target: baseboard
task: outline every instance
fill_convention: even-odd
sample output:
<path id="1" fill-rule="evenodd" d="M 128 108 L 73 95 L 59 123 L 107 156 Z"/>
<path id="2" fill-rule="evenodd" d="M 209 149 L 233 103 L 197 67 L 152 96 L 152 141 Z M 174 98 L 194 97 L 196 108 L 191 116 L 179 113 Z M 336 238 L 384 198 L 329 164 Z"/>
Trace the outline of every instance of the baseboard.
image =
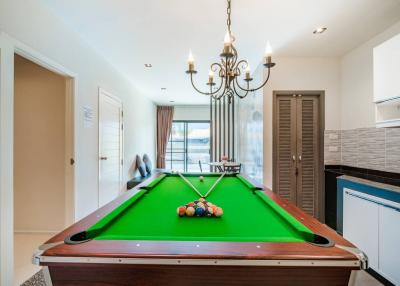
<path id="1" fill-rule="evenodd" d="M 377 280 L 381 283 L 386 286 L 394 286 L 396 285 L 392 283 L 377 272 L 374 270 L 370 268 L 369 267 L 366 271 Z"/>

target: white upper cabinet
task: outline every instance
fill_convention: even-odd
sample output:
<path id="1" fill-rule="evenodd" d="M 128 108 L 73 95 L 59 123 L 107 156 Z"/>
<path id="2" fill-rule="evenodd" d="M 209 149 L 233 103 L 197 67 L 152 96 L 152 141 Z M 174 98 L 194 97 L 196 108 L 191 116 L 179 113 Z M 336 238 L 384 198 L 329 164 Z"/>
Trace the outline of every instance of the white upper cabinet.
<path id="1" fill-rule="evenodd" d="M 378 46 L 374 48 L 373 54 L 374 60 L 374 101 L 377 103 L 393 98 L 400 97 L 400 33 L 398 35 L 392 38 Z"/>
<path id="2" fill-rule="evenodd" d="M 400 127 L 400 33 L 398 35 L 394 37 L 374 48 L 373 52 L 374 74 L 374 100 L 376 108 L 376 127 Z"/>

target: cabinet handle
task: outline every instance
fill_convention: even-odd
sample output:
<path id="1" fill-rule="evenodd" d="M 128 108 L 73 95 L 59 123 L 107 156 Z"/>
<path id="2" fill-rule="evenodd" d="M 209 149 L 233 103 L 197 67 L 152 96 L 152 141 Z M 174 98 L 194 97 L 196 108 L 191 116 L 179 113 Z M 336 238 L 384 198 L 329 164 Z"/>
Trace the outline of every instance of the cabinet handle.
<path id="1" fill-rule="evenodd" d="M 100 160 L 107 160 L 109 158 L 105 157 L 100 157 Z"/>
<path id="2" fill-rule="evenodd" d="M 298 155 L 298 159 L 300 163 L 302 160 L 302 155 Z"/>
<path id="3" fill-rule="evenodd" d="M 367 201 L 374 203 L 378 205 L 392 209 L 398 212 L 400 212 L 400 208 L 395 207 L 378 201 L 372 199 L 359 195 L 351 193 L 347 191 L 345 191 L 346 194 L 350 196 L 351 196 Z"/>
<path id="4" fill-rule="evenodd" d="M 295 162 L 296 158 L 296 156 L 294 154 L 292 157 L 293 162 Z"/>

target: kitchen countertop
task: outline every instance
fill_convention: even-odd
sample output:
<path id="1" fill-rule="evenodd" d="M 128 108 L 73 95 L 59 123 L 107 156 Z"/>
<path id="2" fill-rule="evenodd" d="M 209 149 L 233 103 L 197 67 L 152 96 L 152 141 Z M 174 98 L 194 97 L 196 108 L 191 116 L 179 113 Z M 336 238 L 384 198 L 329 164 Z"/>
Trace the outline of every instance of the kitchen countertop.
<path id="1" fill-rule="evenodd" d="M 382 189 L 398 193 L 400 193 L 400 187 L 388 184 L 378 182 L 369 180 L 367 179 L 360 178 L 347 175 L 343 175 L 337 178 L 340 179 L 351 181 L 353 182 L 367 185 L 381 189 Z"/>

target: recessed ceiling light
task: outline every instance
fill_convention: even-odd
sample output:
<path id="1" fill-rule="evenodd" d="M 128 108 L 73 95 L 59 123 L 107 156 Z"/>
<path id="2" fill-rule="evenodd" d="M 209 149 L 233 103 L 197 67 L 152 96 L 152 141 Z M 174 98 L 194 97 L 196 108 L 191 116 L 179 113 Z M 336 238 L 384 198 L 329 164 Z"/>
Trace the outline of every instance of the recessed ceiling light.
<path id="1" fill-rule="evenodd" d="M 147 68 L 151 68 L 152 66 L 152 64 L 148 63 L 147 63 L 143 65 Z"/>
<path id="2" fill-rule="evenodd" d="M 321 34 L 327 30 L 327 27 L 319 27 L 312 32 L 315 34 Z"/>
<path id="3" fill-rule="evenodd" d="M 165 87 L 161 87 L 162 92 L 163 91 L 167 90 L 167 88 Z"/>

